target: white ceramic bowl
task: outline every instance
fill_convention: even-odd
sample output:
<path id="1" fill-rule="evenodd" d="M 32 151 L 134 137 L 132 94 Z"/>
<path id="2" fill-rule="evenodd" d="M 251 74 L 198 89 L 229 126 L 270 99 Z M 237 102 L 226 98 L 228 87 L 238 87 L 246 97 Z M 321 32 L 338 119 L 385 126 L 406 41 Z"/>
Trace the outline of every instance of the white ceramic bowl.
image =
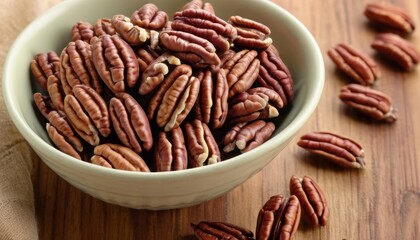
<path id="1" fill-rule="evenodd" d="M 3 94 L 10 116 L 21 134 L 46 164 L 60 176 L 79 189 L 104 201 L 133 208 L 148 209 L 166 209 L 190 206 L 209 200 L 223 194 L 242 183 L 265 167 L 290 141 L 309 118 L 316 107 L 322 92 L 324 81 L 324 68 L 322 56 L 316 42 L 308 30 L 292 15 L 272 2 L 249 0 L 217 0 L 211 1 L 219 17 L 226 19 L 232 15 L 239 15 L 259 21 L 270 27 L 275 45 L 292 73 L 295 83 L 295 97 L 289 112 L 271 139 L 261 146 L 249 152 L 217 164 L 198 168 L 174 172 L 148 173 L 131 172 L 105 168 L 77 160 L 61 152 L 52 146 L 42 125 L 38 121 L 32 102 L 33 91 L 30 82 L 29 65 L 35 54 L 52 50 L 59 54 L 69 40 L 69 29 L 77 21 L 81 20 L 93 23 L 99 18 L 110 17 L 116 14 L 124 14 L 128 16 L 148 1 L 140 0 L 135 1 L 129 0 L 67 0 L 54 7 L 30 24 L 20 35 L 10 50 L 4 69 L 3 84 Z M 171 17 L 186 1 L 153 0 L 159 9 L 167 11 Z"/>

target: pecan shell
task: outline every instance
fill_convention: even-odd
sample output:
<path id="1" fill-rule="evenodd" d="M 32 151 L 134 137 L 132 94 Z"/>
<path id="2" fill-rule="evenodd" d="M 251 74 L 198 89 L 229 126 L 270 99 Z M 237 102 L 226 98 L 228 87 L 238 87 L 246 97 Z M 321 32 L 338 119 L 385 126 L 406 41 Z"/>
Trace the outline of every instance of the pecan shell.
<path id="1" fill-rule="evenodd" d="M 339 97 L 344 103 L 353 108 L 367 115 L 376 120 L 383 120 L 389 122 L 393 122 L 397 120 L 397 110 L 392 106 L 392 102 L 390 97 L 384 93 L 378 90 L 376 90 L 356 84 L 348 84 L 350 85 L 343 86 L 339 95 Z"/>
<path id="2" fill-rule="evenodd" d="M 256 239 L 262 240 L 266 240 L 277 239 L 286 240 L 293 239 L 294 234 L 297 230 L 300 220 L 301 214 L 301 207 L 298 198 L 292 194 L 289 198 L 287 198 L 281 195 L 274 195 L 266 202 L 258 214 L 256 230 Z"/>
<path id="3" fill-rule="evenodd" d="M 155 163 L 156 171 L 165 171 L 180 170 L 187 169 L 188 165 L 188 155 L 186 147 L 185 142 L 184 136 L 181 128 L 177 127 L 168 132 L 158 132 L 155 148 L 154 159 Z"/>
<path id="4" fill-rule="evenodd" d="M 364 151 L 360 144 L 349 138 L 326 132 L 316 132 L 303 135 L 297 143 L 301 147 L 313 153 L 318 154 L 325 157 L 332 162 L 337 164 L 343 167 L 350 168 L 363 168 L 365 164 L 364 157 Z"/>
<path id="5" fill-rule="evenodd" d="M 139 9 L 137 10 L 131 15 L 131 21 L 133 24 L 146 29 L 152 29 L 158 31 L 164 28 L 168 20 L 168 17 L 165 11 L 160 11 L 156 5 L 152 3 L 149 3 L 144 5 Z"/>
<path id="6" fill-rule="evenodd" d="M 81 40 L 86 42 L 89 43 L 91 39 L 94 35 L 94 30 L 92 25 L 88 22 L 78 21 L 72 26 L 71 31 L 71 41 L 74 41 Z"/>
<path id="7" fill-rule="evenodd" d="M 58 77 L 60 76 L 60 58 L 55 52 L 51 51 L 49 52 L 36 54 L 30 65 L 31 71 L 36 80 L 41 87 L 42 89 L 47 90 L 47 80 L 49 76 L 54 75 Z"/>
<path id="8" fill-rule="evenodd" d="M 237 30 L 237 37 L 233 41 L 234 45 L 248 49 L 252 49 L 263 50 L 267 48 L 273 43 L 272 39 L 267 35 L 270 35 L 271 31 L 268 27 L 263 24 L 253 20 L 239 16 L 230 16 L 229 21 Z"/>
<path id="9" fill-rule="evenodd" d="M 94 148 L 94 154 L 91 158 L 91 163 L 110 168 L 113 168 L 123 170 L 131 171 L 150 172 L 149 168 L 143 159 L 136 153 L 130 149 L 126 147 L 116 144 L 107 143 L 105 144 L 99 145 Z"/>
<path id="10" fill-rule="evenodd" d="M 304 176 L 303 178 L 299 178 L 295 176 L 291 176 L 289 187 L 291 195 L 295 195 L 299 200 L 303 212 L 309 221 L 313 226 L 319 225 L 324 226 L 327 224 L 329 215 L 329 210 L 325 195 L 316 182 L 312 178 L 308 176 Z"/>
<path id="11" fill-rule="evenodd" d="M 420 60 L 420 54 L 413 44 L 402 38 L 398 35 L 391 33 L 381 33 L 383 34 L 378 34 L 370 46 L 373 48 L 380 54 L 386 57 L 387 59 L 403 68 L 404 70 L 409 71 L 413 70 Z"/>
<path id="12" fill-rule="evenodd" d="M 117 34 L 116 33 L 116 31 L 114 27 L 111 22 L 111 19 L 105 18 L 102 18 L 98 19 L 93 27 L 93 28 L 95 35 L 95 36 L 99 37 L 106 34 L 111 35 Z"/>
<path id="13" fill-rule="evenodd" d="M 153 146 L 153 138 L 149 122 L 143 109 L 137 101 L 129 94 L 121 92 L 122 93 L 116 93 L 109 103 L 109 111 L 112 125 L 119 139 L 125 146 L 130 148 L 137 153 L 141 153 L 144 148 L 147 151 L 151 150 Z"/>
<path id="14" fill-rule="evenodd" d="M 361 84 L 366 86 L 371 85 L 380 77 L 381 73 L 379 68 L 375 61 L 370 57 L 364 53 L 355 49 L 351 46 L 347 44 L 342 43 L 333 48 L 328 51 L 329 56 L 339 69 L 355 81 Z"/>
<path id="15" fill-rule="evenodd" d="M 204 239 L 202 240 L 211 239 L 232 239 L 251 240 L 255 240 L 254 235 L 252 231 L 242 227 L 230 223 L 224 222 L 214 222 L 202 221 L 197 224 L 190 223 L 192 228 L 193 228 L 195 236 L 199 239 Z"/>

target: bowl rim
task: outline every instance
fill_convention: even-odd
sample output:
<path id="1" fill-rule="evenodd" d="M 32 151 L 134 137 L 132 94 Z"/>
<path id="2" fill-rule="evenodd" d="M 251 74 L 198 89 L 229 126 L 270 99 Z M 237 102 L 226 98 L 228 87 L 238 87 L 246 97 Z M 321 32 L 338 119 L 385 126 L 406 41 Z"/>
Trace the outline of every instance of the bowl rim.
<path id="1" fill-rule="evenodd" d="M 134 172 L 107 168 L 76 159 L 62 152 L 58 149 L 46 142 L 33 131 L 20 112 L 17 104 L 13 102 L 13 97 L 8 93 L 11 88 L 11 71 L 12 60 L 16 58 L 19 46 L 23 44 L 27 35 L 34 31 L 52 17 L 53 18 L 68 7 L 83 1 L 84 0 L 66 0 L 52 7 L 32 21 L 18 36 L 11 47 L 5 61 L 2 81 L 4 101 L 9 114 L 16 127 L 20 133 L 30 145 L 36 143 L 39 148 L 50 152 L 53 158 L 63 161 L 68 161 L 76 167 L 86 171 L 99 174 L 106 174 L 112 176 L 123 176 L 129 178 L 157 178 L 164 179 L 168 178 L 173 179 L 179 177 L 186 177 L 202 173 L 207 171 L 216 173 L 220 170 L 236 166 L 238 161 L 243 161 L 254 156 L 259 152 L 266 152 L 272 150 L 275 146 L 275 141 L 285 142 L 293 137 L 312 115 L 315 110 L 322 95 L 325 79 L 325 74 L 323 57 L 320 49 L 315 39 L 308 29 L 292 14 L 278 5 L 268 0 L 262 0 L 261 4 L 267 4 L 271 7 L 276 8 L 290 21 L 299 29 L 309 43 L 316 59 L 314 68 L 318 69 L 317 75 L 313 77 L 317 82 L 312 90 L 313 94 L 310 100 L 304 104 L 302 108 L 288 125 L 278 134 L 272 137 L 262 145 L 246 153 L 231 158 L 227 161 L 223 161 L 218 163 L 201 167 L 175 171 L 163 172 Z"/>

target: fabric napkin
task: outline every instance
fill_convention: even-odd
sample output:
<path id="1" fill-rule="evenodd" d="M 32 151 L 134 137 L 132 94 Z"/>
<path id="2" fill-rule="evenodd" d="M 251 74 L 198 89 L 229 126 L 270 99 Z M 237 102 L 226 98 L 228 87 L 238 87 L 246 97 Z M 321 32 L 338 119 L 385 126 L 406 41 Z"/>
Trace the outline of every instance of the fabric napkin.
<path id="1" fill-rule="evenodd" d="M 4 102 L 3 93 L 0 96 L 0 124 L 1 128 L 0 137 L 0 239 L 32 239 L 38 239 L 37 223 L 35 213 L 33 188 L 31 177 L 33 174 L 33 159 L 37 157 L 14 126 L 7 112 Z M 1 21 L 0 28 L 0 78 L 2 78 L 3 72 L 3 66 L 8 52 L 13 42 L 19 34 L 30 22 L 49 8 L 58 3 L 60 0 L 2 0 L 0 3 L 0 17 Z M 0 86 L 2 93 L 2 83 Z"/>

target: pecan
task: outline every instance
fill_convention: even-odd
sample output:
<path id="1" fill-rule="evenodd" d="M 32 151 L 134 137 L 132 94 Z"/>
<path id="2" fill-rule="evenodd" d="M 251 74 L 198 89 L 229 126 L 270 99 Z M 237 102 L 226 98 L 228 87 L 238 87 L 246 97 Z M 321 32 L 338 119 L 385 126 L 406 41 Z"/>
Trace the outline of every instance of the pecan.
<path id="1" fill-rule="evenodd" d="M 93 27 L 95 35 L 96 36 L 98 37 L 106 34 L 111 35 L 117 34 L 116 33 L 116 31 L 114 27 L 111 22 L 111 19 L 105 18 L 101 18 L 99 19 L 98 19 Z"/>
<path id="2" fill-rule="evenodd" d="M 167 52 L 165 52 L 149 64 L 142 74 L 139 89 L 139 95 L 145 95 L 149 93 L 155 89 L 164 79 L 165 75 L 169 72 L 171 66 L 177 66 L 181 64 L 181 61 L 176 57 Z"/>
<path id="3" fill-rule="evenodd" d="M 139 48 L 135 50 L 135 54 L 136 54 L 139 65 L 139 67 L 140 73 L 144 73 L 146 69 L 153 61 L 159 57 L 159 54 L 152 49 L 148 47 L 144 47 L 146 48 Z"/>
<path id="4" fill-rule="evenodd" d="M 201 0 L 192 0 L 185 4 L 181 9 L 181 11 L 188 9 L 202 9 L 207 11 L 213 14 L 215 14 L 214 8 L 213 8 L 212 4 L 208 2 L 204 2 Z"/>
<path id="5" fill-rule="evenodd" d="M 120 34 L 123 39 L 128 43 L 133 46 L 136 46 L 141 45 L 150 39 L 150 33 L 144 28 L 134 25 L 129 18 L 123 15 L 115 15 L 111 18 L 111 22 L 115 29 L 118 34 Z"/>
<path id="6" fill-rule="evenodd" d="M 165 27 L 166 24 L 168 20 L 168 17 L 165 11 L 160 11 L 156 5 L 152 3 L 149 3 L 144 5 L 133 13 L 130 19 L 133 24 L 146 29 L 152 29 L 158 31 Z"/>
<path id="7" fill-rule="evenodd" d="M 415 29 L 415 24 L 413 19 L 407 14 L 405 10 L 399 7 L 395 6 L 391 4 L 383 3 L 371 3 L 367 4 L 365 8 L 364 15 L 373 23 L 387 30 L 390 30 L 397 33 L 402 34 L 408 34 L 412 33 Z"/>
<path id="8" fill-rule="evenodd" d="M 137 83 L 139 75 L 139 65 L 135 54 L 132 48 L 120 37 L 116 34 L 111 36 L 106 34 L 99 37 L 92 37 L 92 57 L 96 68 L 101 78 L 111 91 L 115 93 L 125 91 L 125 81 L 127 86 L 131 88 Z"/>
<path id="9" fill-rule="evenodd" d="M 252 231 L 234 224 L 229 223 L 225 222 L 214 222 L 202 221 L 197 224 L 190 223 L 192 228 L 193 228 L 195 236 L 199 239 L 205 240 L 209 239 L 234 239 L 251 240 L 255 240 L 254 235 Z"/>
<path id="10" fill-rule="evenodd" d="M 55 127 L 48 123 L 46 125 L 47 134 L 52 141 L 57 147 L 59 149 L 63 152 L 77 159 L 81 160 L 80 154 L 78 153 L 70 143 L 66 141 L 65 137 L 61 134 L 59 133 Z"/>
<path id="11" fill-rule="evenodd" d="M 303 135 L 297 143 L 301 147 L 313 153 L 318 154 L 325 157 L 331 161 L 343 167 L 352 168 L 363 168 L 365 164 L 364 159 L 364 151 L 360 144 L 349 138 L 326 132 L 316 132 Z"/>
<path id="12" fill-rule="evenodd" d="M 355 49 L 349 45 L 342 43 L 333 48 L 328 51 L 329 56 L 339 69 L 355 81 L 363 85 L 372 85 L 376 79 L 380 77 L 381 73 L 379 68 L 375 61 L 370 57 L 364 53 Z"/>
<path id="13" fill-rule="evenodd" d="M 216 53 L 216 49 L 212 43 L 205 39 L 194 35 L 190 33 L 172 30 L 167 31 L 162 31 L 159 36 L 159 40 L 162 47 L 170 51 L 172 51 L 174 55 L 178 57 L 184 62 L 196 67 L 205 67 L 213 65 L 220 65 L 220 59 Z"/>
<path id="14" fill-rule="evenodd" d="M 110 168 L 120 169 L 121 170 L 135 171 L 146 172 L 150 172 L 149 168 L 143 159 L 136 153 L 130 149 L 126 147 L 116 144 L 107 143 L 105 144 L 99 145 L 94 148 L 94 154 L 91 158 L 91 163 Z"/>
<path id="15" fill-rule="evenodd" d="M 262 144 L 270 138 L 275 129 L 275 125 L 271 122 L 266 122 L 263 120 L 257 120 L 253 122 L 245 122 L 239 123 L 232 127 L 227 133 L 224 138 L 223 144 L 224 146 L 223 151 L 227 153 L 233 151 L 236 147 L 242 152 L 246 152 L 251 150 Z"/>
<path id="16" fill-rule="evenodd" d="M 188 161 L 188 155 L 182 130 L 180 127 L 177 127 L 168 132 L 159 132 L 157 136 L 157 140 L 155 145 L 154 162 L 155 160 L 156 171 L 166 171 L 187 169 Z"/>
<path id="17" fill-rule="evenodd" d="M 194 107 L 195 117 L 201 121 L 209 125 L 214 129 L 220 128 L 224 123 L 226 119 L 228 111 L 228 87 L 227 83 L 226 76 L 223 69 L 220 69 L 217 73 L 215 79 L 213 79 L 211 71 L 200 72 L 197 77 L 200 79 L 200 92 L 198 98 Z"/>
<path id="18" fill-rule="evenodd" d="M 95 89 L 98 93 L 102 93 L 102 88 L 100 80 L 94 64 L 92 60 L 92 53 L 90 44 L 81 40 L 77 40 L 77 41 L 69 43 L 62 51 L 60 58 L 60 78 L 63 90 L 65 94 L 72 94 L 72 88 L 77 85 L 80 84 L 86 85 Z"/>
<path id="19" fill-rule="evenodd" d="M 258 56 L 260 61 L 259 75 L 256 81 L 262 86 L 273 89 L 279 94 L 284 104 L 285 105 L 291 101 L 294 94 L 294 89 L 293 91 L 294 84 L 291 73 L 287 67 L 281 59 L 276 48 L 272 45 L 265 50 L 260 52 Z"/>
<path id="20" fill-rule="evenodd" d="M 342 101 L 351 107 L 371 117 L 376 120 L 383 120 L 389 122 L 393 122 L 397 120 L 397 110 L 392 106 L 392 102 L 390 97 L 384 93 L 380 91 L 356 84 L 348 84 L 350 85 L 343 86 L 339 96 Z"/>
<path id="21" fill-rule="evenodd" d="M 42 89 L 47 90 L 47 81 L 48 77 L 52 75 L 57 75 L 55 76 L 59 77 L 60 65 L 60 58 L 55 52 L 51 51 L 50 52 L 37 54 L 31 62 L 30 66 L 31 70 L 32 73 L 38 83 L 42 88 Z"/>
<path id="22" fill-rule="evenodd" d="M 64 95 L 61 83 L 59 79 L 54 75 L 50 75 L 48 78 L 47 83 L 47 87 L 48 95 L 50 96 L 52 105 L 54 109 L 58 110 L 63 111 L 64 107 Z"/>
<path id="23" fill-rule="evenodd" d="M 230 16 L 229 21 L 237 30 L 237 36 L 233 42 L 235 46 L 237 46 L 249 49 L 255 49 L 262 50 L 267 48 L 273 43 L 272 39 L 267 35 L 270 35 L 271 31 L 268 27 L 263 24 L 250 19 L 244 18 L 240 16 Z"/>
<path id="24" fill-rule="evenodd" d="M 257 59 L 258 53 L 254 50 L 242 50 L 234 55 L 228 60 L 226 62 L 222 67 L 225 71 L 227 76 L 227 80 L 229 88 L 229 98 L 233 97 L 236 94 L 241 93 L 248 90 L 252 86 L 259 74 L 260 61 Z"/>
<path id="25" fill-rule="evenodd" d="M 46 129 L 55 135 L 61 135 L 65 142 L 71 145 L 73 150 L 74 149 L 78 151 L 78 152 L 82 152 L 83 150 L 83 145 L 79 137 L 75 134 L 68 121 L 66 117 L 61 113 L 57 111 L 54 110 L 50 112 L 49 111 L 48 118 L 49 123 Z M 57 147 L 58 146 L 63 144 L 57 144 L 56 142 L 60 141 L 61 137 L 54 139 L 50 136 L 52 140 L 56 143 Z M 47 129 L 50 128 L 54 128 L 50 130 Z M 66 145 L 65 143 L 64 146 Z"/>
<path id="26" fill-rule="evenodd" d="M 303 178 L 299 178 L 295 176 L 292 176 L 289 183 L 290 190 L 290 194 L 294 195 L 298 198 L 303 211 L 307 218 L 313 226 L 320 225 L 325 226 L 327 223 L 329 214 L 329 210 L 325 195 L 316 182 L 312 178 L 308 176 L 304 176 Z"/>
<path id="27" fill-rule="evenodd" d="M 184 132 L 188 148 L 187 148 L 189 160 L 189 166 L 193 168 L 196 167 L 213 164 L 221 161 L 221 155 L 217 144 L 215 140 L 213 135 L 207 125 L 196 119 L 191 122 L 185 123 L 184 128 Z"/>
<path id="28" fill-rule="evenodd" d="M 380 54 L 385 56 L 391 61 L 402 67 L 404 70 L 408 71 L 412 70 L 417 65 L 420 60 L 420 54 L 413 44 L 404 39 L 397 35 L 392 33 L 381 33 L 383 34 L 378 34 L 370 46 L 373 48 Z"/>
<path id="29" fill-rule="evenodd" d="M 137 101 L 132 96 L 127 93 L 122 92 L 115 94 L 115 97 L 111 98 L 109 105 L 110 119 L 111 117 L 112 124 L 117 135 L 121 142 L 127 147 L 138 153 L 142 152 L 142 148 L 148 151 L 152 149 L 153 145 L 153 138 L 149 122 L 143 109 Z"/>
<path id="30" fill-rule="evenodd" d="M 71 31 L 71 41 L 74 41 L 81 40 L 86 42 L 89 43 L 94 34 L 93 26 L 88 22 L 78 21 L 72 26 Z"/>
<path id="31" fill-rule="evenodd" d="M 297 230 L 300 220 L 301 214 L 301 207 L 298 199 L 296 196 L 292 195 L 288 198 L 281 195 L 274 195 L 266 202 L 260 211 L 258 215 L 256 230 L 256 239 L 262 240 L 266 240 L 277 239 L 286 240 L 293 239 L 294 234 Z"/>
<path id="32" fill-rule="evenodd" d="M 50 112 L 50 111 L 54 110 L 54 108 L 51 99 L 49 95 L 43 95 L 42 93 L 38 92 L 37 92 L 33 94 L 33 97 L 35 105 L 38 109 L 41 114 L 47 119 L 48 119 L 48 115 Z"/>

